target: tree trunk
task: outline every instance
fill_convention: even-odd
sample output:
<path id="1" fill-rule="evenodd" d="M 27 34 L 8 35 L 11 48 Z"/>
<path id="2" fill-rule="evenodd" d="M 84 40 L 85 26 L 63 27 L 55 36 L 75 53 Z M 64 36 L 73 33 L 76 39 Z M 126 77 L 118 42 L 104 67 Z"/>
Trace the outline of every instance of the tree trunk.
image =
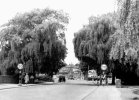
<path id="1" fill-rule="evenodd" d="M 86 71 L 83 72 L 84 78 L 86 80 L 88 80 L 88 72 Z"/>
<path id="2" fill-rule="evenodd" d="M 115 85 L 115 72 L 112 72 L 112 85 Z"/>

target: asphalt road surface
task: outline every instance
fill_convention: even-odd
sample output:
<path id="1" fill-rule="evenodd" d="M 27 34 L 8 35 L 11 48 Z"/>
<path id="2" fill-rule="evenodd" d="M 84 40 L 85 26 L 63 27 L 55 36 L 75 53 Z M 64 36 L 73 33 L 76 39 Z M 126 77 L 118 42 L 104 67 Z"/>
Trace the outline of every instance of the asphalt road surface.
<path id="1" fill-rule="evenodd" d="M 117 88 L 114 87 L 116 86 L 97 86 L 92 84 L 92 82 L 83 81 L 79 80 L 71 80 L 64 83 L 46 83 L 39 85 L 29 86 L 25 87 L 15 88 L 10 89 L 0 90 L 0 100 L 122 100 L 120 95 L 121 95 Z"/>

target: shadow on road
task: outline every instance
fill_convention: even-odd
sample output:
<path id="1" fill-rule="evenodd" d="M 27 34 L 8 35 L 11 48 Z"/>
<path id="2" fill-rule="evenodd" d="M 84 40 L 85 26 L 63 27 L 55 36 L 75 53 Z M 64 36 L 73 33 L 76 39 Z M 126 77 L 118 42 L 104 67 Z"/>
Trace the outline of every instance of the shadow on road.
<path id="1" fill-rule="evenodd" d="M 137 89 L 132 91 L 134 92 L 132 93 L 139 95 L 139 90 Z M 137 100 L 139 100 L 138 98 Z M 136 99 L 135 98 L 135 100 L 136 100 Z"/>
<path id="2" fill-rule="evenodd" d="M 75 82 L 77 83 L 73 82 L 56 82 L 58 83 L 50 82 L 44 82 L 42 83 L 37 84 L 40 85 L 74 85 L 87 86 L 114 86 L 112 85 L 103 85 L 95 84 L 88 82 L 82 82 L 84 83 L 80 82 Z"/>
<path id="3" fill-rule="evenodd" d="M 135 98 L 131 98 L 130 100 L 139 100 L 139 98 L 137 97 L 133 97 Z"/>

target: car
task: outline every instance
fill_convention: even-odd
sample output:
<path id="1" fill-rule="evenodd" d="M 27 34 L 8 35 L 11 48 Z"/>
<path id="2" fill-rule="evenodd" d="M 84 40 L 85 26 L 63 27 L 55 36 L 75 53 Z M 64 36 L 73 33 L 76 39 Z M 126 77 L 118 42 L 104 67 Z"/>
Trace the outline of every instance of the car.
<path id="1" fill-rule="evenodd" d="M 74 77 L 73 76 L 69 76 L 68 79 L 73 80 L 74 80 Z"/>
<path id="2" fill-rule="evenodd" d="M 59 75 L 59 80 L 57 81 L 62 82 L 66 82 L 66 79 L 64 75 Z"/>

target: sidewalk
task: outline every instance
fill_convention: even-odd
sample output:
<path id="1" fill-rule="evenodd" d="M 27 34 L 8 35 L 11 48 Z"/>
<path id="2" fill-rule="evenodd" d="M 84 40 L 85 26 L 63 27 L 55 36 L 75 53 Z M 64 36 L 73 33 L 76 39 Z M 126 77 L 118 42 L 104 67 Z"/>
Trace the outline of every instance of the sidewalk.
<path id="1" fill-rule="evenodd" d="M 6 83 L 0 84 L 0 90 L 9 89 L 15 88 L 19 88 L 31 86 L 42 85 L 51 85 L 55 83 L 52 82 L 41 81 L 33 84 L 26 84 L 28 85 L 24 84 L 20 85 L 18 84 Z"/>
<path id="2" fill-rule="evenodd" d="M 27 84 L 29 85 L 21 84 L 23 85 L 15 84 L 0 84 L 0 90 L 8 89 L 17 88 L 25 87 L 29 86 L 38 85 L 36 84 Z"/>
<path id="3" fill-rule="evenodd" d="M 121 92 L 121 96 L 122 100 L 139 100 L 139 86 L 124 86 L 121 88 L 116 88 Z"/>

